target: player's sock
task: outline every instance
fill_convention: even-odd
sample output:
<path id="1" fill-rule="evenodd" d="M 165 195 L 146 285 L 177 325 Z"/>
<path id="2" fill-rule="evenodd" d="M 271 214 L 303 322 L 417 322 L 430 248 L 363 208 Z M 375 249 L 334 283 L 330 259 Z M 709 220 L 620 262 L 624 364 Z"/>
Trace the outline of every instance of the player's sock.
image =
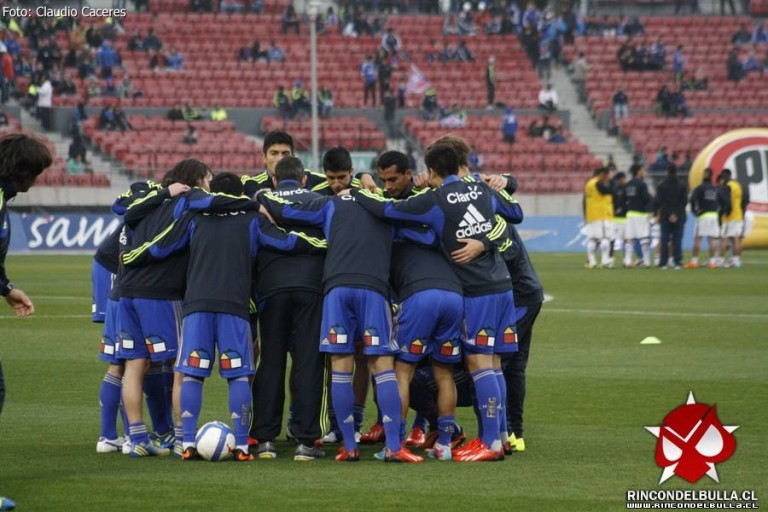
<path id="1" fill-rule="evenodd" d="M 643 240 L 641 243 L 641 248 L 643 263 L 646 267 L 651 265 L 651 257 L 650 242 L 647 240 Z"/>
<path id="2" fill-rule="evenodd" d="M 181 392 L 181 413 L 183 429 L 183 448 L 194 446 L 197 430 L 197 424 L 202 405 L 202 400 L 203 380 L 195 377 L 185 376 L 183 380 Z"/>
<path id="3" fill-rule="evenodd" d="M 624 250 L 623 265 L 629 268 L 632 264 L 632 241 L 626 241 L 624 245 Z"/>
<path id="4" fill-rule="evenodd" d="M 174 377 L 173 366 L 173 362 L 163 363 L 163 381 L 165 390 L 166 402 L 166 417 L 169 428 L 174 425 L 173 406 L 172 402 Z"/>
<path id="5" fill-rule="evenodd" d="M 117 439 L 116 419 L 120 404 L 121 395 L 122 381 L 119 377 L 106 373 L 103 378 L 100 390 L 99 398 L 100 404 L 100 416 L 101 430 L 100 437 L 111 440 Z"/>
<path id="6" fill-rule="evenodd" d="M 342 433 L 345 451 L 350 452 L 358 447 L 354 435 L 355 430 L 354 409 L 353 372 L 341 372 L 333 371 L 331 388 L 333 405 L 336 416 L 339 429 Z"/>
<path id="7" fill-rule="evenodd" d="M 400 442 L 402 443 L 405 441 L 406 437 L 407 419 L 401 419 L 400 424 Z"/>
<path id="8" fill-rule="evenodd" d="M 610 265 L 610 241 L 606 239 L 602 239 L 600 242 L 601 258 L 601 263 L 604 265 Z"/>
<path id="9" fill-rule="evenodd" d="M 151 366 L 145 378 L 143 390 L 146 396 L 147 407 L 154 431 L 159 434 L 163 434 L 169 431 L 171 427 L 167 420 L 167 407 L 168 405 L 162 366 Z"/>
<path id="10" fill-rule="evenodd" d="M 142 420 L 140 422 L 129 424 L 129 435 L 131 439 L 132 443 L 143 444 L 149 443 L 149 438 L 146 425 Z"/>
<path id="11" fill-rule="evenodd" d="M 395 452 L 399 451 L 401 446 L 400 437 L 400 420 L 401 402 L 394 370 L 387 370 L 374 375 L 376 382 L 378 403 L 379 407 L 382 411 L 382 423 L 385 430 L 386 446 L 389 450 Z"/>
<path id="12" fill-rule="evenodd" d="M 586 245 L 587 249 L 588 264 L 591 266 L 596 266 L 596 254 L 597 242 L 592 239 L 588 240 Z"/>
<path id="13" fill-rule="evenodd" d="M 411 429 L 412 430 L 417 427 L 422 429 L 422 431 L 426 432 L 428 423 L 427 419 L 424 415 L 419 412 L 417 412 L 412 424 Z"/>
<path id="14" fill-rule="evenodd" d="M 361 432 L 363 427 L 365 412 L 365 405 L 355 404 L 353 410 L 354 422 L 354 426 L 355 432 Z"/>
<path id="15" fill-rule="evenodd" d="M 455 420 L 455 416 L 440 416 L 438 419 L 438 438 L 437 443 L 444 446 L 450 446 L 453 434 L 456 432 Z"/>
<path id="16" fill-rule="evenodd" d="M 500 436 L 500 440 L 502 444 L 506 443 L 508 439 L 508 434 L 506 416 L 507 390 L 506 381 L 502 370 L 497 368 L 495 372 L 500 393 L 499 398 L 500 396 L 499 406 L 497 410 L 497 414 Z"/>
<path id="17" fill-rule="evenodd" d="M 481 420 L 483 424 L 483 431 L 481 437 L 484 444 L 492 450 L 497 451 L 501 449 L 501 445 L 499 437 L 499 431 L 498 408 L 500 404 L 500 393 L 496 376 L 493 368 L 486 368 L 471 373 L 475 385 L 476 397 L 480 413 Z"/>
<path id="18" fill-rule="evenodd" d="M 228 380 L 229 394 L 229 406 L 235 437 L 236 447 L 246 453 L 248 452 L 248 435 L 251 419 L 251 407 L 250 405 L 252 401 L 251 390 L 247 377 L 241 377 Z"/>
<path id="19" fill-rule="evenodd" d="M 698 256 L 693 256 L 690 258 L 690 262 L 694 264 L 696 264 L 700 261 L 699 260 Z"/>

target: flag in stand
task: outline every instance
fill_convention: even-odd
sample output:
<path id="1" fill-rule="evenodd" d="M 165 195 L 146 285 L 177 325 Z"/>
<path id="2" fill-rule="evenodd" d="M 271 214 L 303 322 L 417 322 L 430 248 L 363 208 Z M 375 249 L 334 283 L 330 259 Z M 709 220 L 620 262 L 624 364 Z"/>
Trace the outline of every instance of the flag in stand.
<path id="1" fill-rule="evenodd" d="M 423 74 L 416 65 L 412 64 L 410 73 L 406 88 L 406 93 L 411 93 L 422 94 L 430 87 L 430 83 L 428 82 Z"/>

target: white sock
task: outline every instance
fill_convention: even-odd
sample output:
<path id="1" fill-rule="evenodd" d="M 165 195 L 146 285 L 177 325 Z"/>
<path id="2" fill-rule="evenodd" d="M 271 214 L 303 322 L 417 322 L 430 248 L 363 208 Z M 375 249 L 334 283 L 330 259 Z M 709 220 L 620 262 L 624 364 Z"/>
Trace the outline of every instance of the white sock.
<path id="1" fill-rule="evenodd" d="M 601 261 L 603 265 L 608 265 L 610 258 L 610 241 L 606 239 L 602 239 L 600 242 L 601 256 Z"/>
<path id="2" fill-rule="evenodd" d="M 593 239 L 587 240 L 587 252 L 588 262 L 590 266 L 596 266 L 596 254 L 597 242 Z"/>
<path id="3" fill-rule="evenodd" d="M 633 241 L 626 241 L 624 247 L 624 257 L 623 261 L 624 265 L 628 267 L 632 265 L 632 251 Z"/>
<path id="4" fill-rule="evenodd" d="M 643 260 L 643 264 L 648 267 L 651 265 L 651 259 L 650 242 L 646 239 L 641 241 L 641 249 Z"/>

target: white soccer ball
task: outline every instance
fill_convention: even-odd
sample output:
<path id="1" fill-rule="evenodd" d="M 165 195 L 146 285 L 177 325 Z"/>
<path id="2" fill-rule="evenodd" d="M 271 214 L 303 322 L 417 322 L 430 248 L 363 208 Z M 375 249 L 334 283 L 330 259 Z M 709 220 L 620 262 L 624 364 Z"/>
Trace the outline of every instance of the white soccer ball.
<path id="1" fill-rule="evenodd" d="M 199 430 L 196 439 L 197 451 L 202 458 L 209 461 L 216 462 L 230 459 L 236 446 L 234 433 L 228 425 L 220 421 L 215 421 L 204 424 Z"/>

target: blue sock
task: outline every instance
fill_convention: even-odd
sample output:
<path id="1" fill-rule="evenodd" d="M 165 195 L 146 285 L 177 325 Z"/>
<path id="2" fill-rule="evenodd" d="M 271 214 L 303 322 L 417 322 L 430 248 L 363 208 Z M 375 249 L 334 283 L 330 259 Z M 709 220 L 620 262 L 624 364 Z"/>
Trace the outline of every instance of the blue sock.
<path id="1" fill-rule="evenodd" d="M 456 432 L 455 421 L 455 416 L 440 416 L 438 419 L 438 440 L 436 442 L 444 446 L 450 446 L 453 434 Z"/>
<path id="2" fill-rule="evenodd" d="M 427 419 L 424 415 L 417 411 L 416 415 L 414 418 L 411 429 L 417 428 L 417 427 L 422 429 L 425 433 L 427 430 Z"/>
<path id="3" fill-rule="evenodd" d="M 171 429 L 171 425 L 167 420 L 167 410 L 168 404 L 165 392 L 165 384 L 162 366 L 151 366 L 145 378 L 143 389 L 146 396 L 147 409 L 149 413 L 154 431 L 159 434 L 163 434 Z"/>
<path id="4" fill-rule="evenodd" d="M 166 401 L 166 420 L 169 427 L 169 430 L 175 426 L 175 423 L 173 415 L 173 406 L 172 402 L 174 377 L 173 366 L 173 362 L 163 363 L 163 379 Z"/>
<path id="5" fill-rule="evenodd" d="M 145 444 L 149 442 L 149 438 L 147 430 L 145 423 L 142 421 L 135 423 L 129 424 L 129 433 L 132 443 Z"/>
<path id="6" fill-rule="evenodd" d="M 229 388 L 229 406 L 237 447 L 247 451 L 248 441 L 248 436 L 251 419 L 251 405 L 252 400 L 251 389 L 246 376 L 228 380 Z"/>
<path id="7" fill-rule="evenodd" d="M 362 431 L 365 413 L 365 405 L 355 404 L 353 409 L 354 423 L 354 427 L 356 432 Z"/>
<path id="8" fill-rule="evenodd" d="M 184 376 L 181 392 L 181 411 L 183 430 L 183 443 L 186 445 L 194 445 L 197 431 L 197 425 L 202 405 L 202 394 L 203 380 L 196 377 Z"/>
<path id="9" fill-rule="evenodd" d="M 333 371 L 331 387 L 333 405 L 337 420 L 338 425 L 343 437 L 344 448 L 348 452 L 358 448 L 354 435 L 355 431 L 354 409 L 353 372 L 339 372 Z"/>
<path id="10" fill-rule="evenodd" d="M 471 373 L 475 385 L 476 397 L 482 423 L 482 433 L 481 438 L 484 444 L 491 450 L 499 450 L 499 423 L 497 411 L 499 404 L 499 389 L 495 373 L 492 367 L 476 371 Z"/>
<path id="11" fill-rule="evenodd" d="M 120 406 L 122 382 L 120 378 L 110 374 L 106 373 L 103 378 L 100 389 L 99 399 L 100 403 L 100 420 L 101 426 L 100 437 L 112 440 L 118 438 L 116 425 L 117 415 Z"/>
<path id="12" fill-rule="evenodd" d="M 502 443 L 505 443 L 508 439 L 508 434 L 506 416 L 506 410 L 507 390 L 506 381 L 502 369 L 495 369 L 495 373 L 500 393 L 499 396 L 499 404 L 497 414 L 498 419 L 500 436 Z"/>
<path id="13" fill-rule="evenodd" d="M 399 451 L 401 447 L 400 436 L 400 429 L 401 401 L 394 370 L 388 370 L 374 375 L 377 391 L 378 404 L 382 412 L 382 423 L 385 429 L 386 447 L 391 451 L 395 452 Z"/>
<path id="14" fill-rule="evenodd" d="M 406 437 L 407 420 L 403 418 L 400 422 L 400 440 L 402 444 L 405 441 Z"/>

